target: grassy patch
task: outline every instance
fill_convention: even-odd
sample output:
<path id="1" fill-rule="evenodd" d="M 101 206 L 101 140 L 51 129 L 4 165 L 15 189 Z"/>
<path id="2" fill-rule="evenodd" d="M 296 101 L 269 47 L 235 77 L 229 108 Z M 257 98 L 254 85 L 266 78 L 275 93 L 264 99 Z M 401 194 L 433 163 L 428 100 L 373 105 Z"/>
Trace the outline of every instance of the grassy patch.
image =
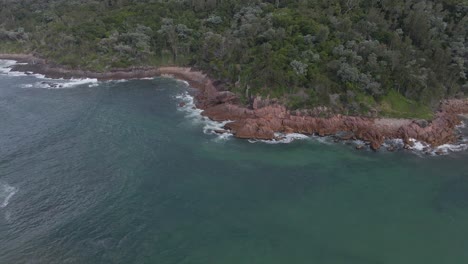
<path id="1" fill-rule="evenodd" d="M 381 103 L 382 115 L 384 116 L 398 118 L 409 118 L 432 119 L 433 117 L 433 111 L 429 107 L 408 99 L 396 91 L 392 90 L 382 99 Z"/>

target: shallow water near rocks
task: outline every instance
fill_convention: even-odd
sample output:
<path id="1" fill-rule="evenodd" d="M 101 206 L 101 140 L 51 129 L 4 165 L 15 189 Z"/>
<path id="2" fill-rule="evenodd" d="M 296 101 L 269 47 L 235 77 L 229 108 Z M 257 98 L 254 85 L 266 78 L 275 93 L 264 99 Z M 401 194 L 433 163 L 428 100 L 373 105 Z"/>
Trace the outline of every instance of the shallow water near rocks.
<path id="1" fill-rule="evenodd" d="M 215 125 L 178 106 L 188 88 L 183 83 L 163 78 L 117 82 L 84 83 L 60 89 L 45 89 L 34 85 L 42 80 L 33 76 L 13 76 L 0 73 L 0 263 L 234 263 L 266 263 L 376 264 L 387 263 L 413 264 L 468 263 L 468 153 L 463 151 L 444 156 L 419 156 L 407 151 L 387 152 L 356 151 L 353 146 L 310 140 L 297 140 L 287 144 L 252 143 L 230 137 L 221 139 L 207 130 Z"/>

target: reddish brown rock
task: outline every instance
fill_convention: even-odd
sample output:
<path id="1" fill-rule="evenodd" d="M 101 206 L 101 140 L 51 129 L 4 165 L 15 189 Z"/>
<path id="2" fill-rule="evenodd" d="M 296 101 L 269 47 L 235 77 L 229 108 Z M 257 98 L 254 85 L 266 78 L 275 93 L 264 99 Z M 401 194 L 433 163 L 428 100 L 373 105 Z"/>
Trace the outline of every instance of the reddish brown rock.
<path id="1" fill-rule="evenodd" d="M 127 79 L 160 76 L 169 76 L 188 81 L 191 87 L 196 88 L 198 91 L 195 97 L 197 107 L 204 110 L 203 115 L 217 121 L 233 121 L 225 125 L 236 137 L 242 138 L 265 139 L 275 139 L 275 132 L 288 133 L 317 134 L 325 136 L 346 132 L 348 136 L 342 139 L 360 139 L 370 143 L 370 147 L 375 150 L 380 148 L 385 139 L 402 138 L 406 146 L 413 144 L 410 139 L 426 142 L 434 147 L 444 144 L 456 142 L 458 138 L 454 127 L 460 123 L 458 115 L 468 113 L 468 99 L 457 99 L 442 101 L 433 121 L 394 119 L 374 118 L 333 115 L 329 109 L 323 108 L 298 110 L 291 112 L 273 100 L 255 97 L 250 108 L 241 105 L 238 98 L 234 93 L 227 91 L 219 91 L 210 79 L 202 72 L 194 71 L 190 68 L 176 67 L 135 67 L 124 69 L 113 69 L 106 72 L 93 72 L 67 68 L 55 65 L 45 60 L 37 58 L 31 55 L 13 54 L 0 54 L 0 58 L 19 60 L 30 64 L 15 66 L 17 70 L 44 74 L 48 77 L 59 78 L 78 78 L 82 77 L 95 78 L 102 80 L 115 79 Z M 328 118 L 317 117 L 324 113 Z M 182 108 L 185 104 L 179 103 Z"/>

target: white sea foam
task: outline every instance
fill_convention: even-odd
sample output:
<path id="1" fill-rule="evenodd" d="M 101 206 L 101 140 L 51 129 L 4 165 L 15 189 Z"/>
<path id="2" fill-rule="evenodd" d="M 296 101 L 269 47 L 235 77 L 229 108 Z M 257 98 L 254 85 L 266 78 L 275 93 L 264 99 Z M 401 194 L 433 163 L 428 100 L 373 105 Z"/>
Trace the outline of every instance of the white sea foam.
<path id="1" fill-rule="evenodd" d="M 463 143 L 461 144 L 447 144 L 439 146 L 436 148 L 435 149 L 436 152 L 440 152 L 440 151 L 446 154 L 450 153 L 451 152 L 458 152 L 468 150 L 468 144 Z"/>
<path id="2" fill-rule="evenodd" d="M 130 81 L 127 79 L 121 79 L 119 80 L 110 80 L 106 82 L 113 83 L 122 83 Z"/>
<path id="3" fill-rule="evenodd" d="M 13 195 L 17 193 L 18 189 L 5 183 L 0 183 L 0 208 L 4 208 L 8 205 L 10 200 L 13 196 Z"/>
<path id="4" fill-rule="evenodd" d="M 394 150 L 403 149 L 404 147 L 404 141 L 401 139 L 387 139 L 382 145 L 383 148 L 394 148 Z"/>
<path id="5" fill-rule="evenodd" d="M 26 76 L 30 76 L 35 77 L 39 79 L 45 79 L 52 80 L 54 79 L 47 78 L 42 74 L 36 74 L 32 72 L 28 71 L 26 72 L 12 71 L 7 72 L 8 76 L 17 77 Z"/>
<path id="6" fill-rule="evenodd" d="M 84 78 L 86 79 L 72 79 L 68 82 L 64 83 L 63 86 L 65 88 L 75 87 L 76 86 L 86 84 L 93 85 L 99 82 L 98 81 L 98 80 L 94 78 L 93 79 L 89 78 Z"/>
<path id="7" fill-rule="evenodd" d="M 292 142 L 296 140 L 303 140 L 310 139 L 312 138 L 308 136 L 303 134 L 295 133 L 286 134 L 280 133 L 275 133 L 275 139 L 269 140 L 256 140 L 252 139 L 248 140 L 248 142 L 253 143 L 257 143 L 276 144 L 287 144 Z"/>
<path id="8" fill-rule="evenodd" d="M 175 80 L 182 83 L 186 86 L 189 86 L 190 85 L 189 82 L 185 81 L 186 80 L 177 79 Z"/>
<path id="9" fill-rule="evenodd" d="M 414 145 L 409 148 L 416 151 L 423 151 L 428 149 L 429 147 L 430 146 L 423 142 L 421 142 L 411 138 L 411 139 L 408 140 Z"/>
<path id="10" fill-rule="evenodd" d="M 11 70 L 11 66 L 15 65 L 17 62 L 13 60 L 0 60 L 0 74 L 8 74 Z"/>
<path id="11" fill-rule="evenodd" d="M 224 130 L 223 126 L 232 121 L 217 122 L 203 116 L 202 115 L 203 110 L 196 108 L 193 97 L 187 92 L 185 92 L 176 96 L 177 99 L 184 103 L 184 106 L 180 107 L 179 110 L 185 112 L 187 118 L 193 121 L 194 123 L 203 124 L 203 132 L 206 134 L 212 134 L 217 135 L 217 140 L 224 140 L 232 137 L 232 133 L 225 133 L 219 134 L 215 132 L 218 130 Z M 447 144 L 432 148 L 428 144 L 412 139 L 409 141 L 413 142 L 413 146 L 408 148 L 414 153 L 419 154 L 440 155 L 447 154 L 451 152 L 456 152 L 468 150 L 468 138 L 464 138 L 462 141 L 456 144 Z M 248 142 L 253 143 L 280 144 L 285 144 L 290 143 L 296 140 L 308 140 L 312 139 L 324 144 L 331 144 L 334 142 L 333 137 L 310 136 L 296 133 L 286 134 L 276 133 L 275 135 L 278 139 L 270 140 L 248 140 Z M 392 139 L 384 141 L 383 148 L 394 147 L 401 150 L 404 146 L 404 143 L 402 139 Z M 366 143 L 360 140 L 354 140 L 350 142 L 354 145 L 365 145 Z M 465 128 L 466 124 L 462 123 L 458 128 Z"/>
<path id="12" fill-rule="evenodd" d="M 15 65 L 24 64 L 27 63 L 18 63 L 13 60 L 0 60 L 0 74 L 5 74 L 9 76 L 32 76 L 38 79 L 43 80 L 32 84 L 26 84 L 21 87 L 26 88 L 37 88 L 50 89 L 71 88 L 76 86 L 88 84 L 89 87 L 94 87 L 98 85 L 98 80 L 93 78 L 73 79 L 56 79 L 46 78 L 45 75 L 39 74 L 34 74 L 31 72 L 24 72 L 12 71 L 11 67 Z M 125 79 L 121 81 L 126 81 Z"/>
<path id="13" fill-rule="evenodd" d="M 12 66 L 17 65 L 24 65 L 28 63 L 18 63 L 17 61 L 13 60 L 0 60 L 0 74 L 5 74 L 9 76 L 22 76 L 35 75 L 30 72 L 24 72 L 12 71 Z M 36 75 L 38 76 L 43 76 L 41 75 Z"/>
<path id="14" fill-rule="evenodd" d="M 63 79 L 46 79 L 46 81 L 43 81 L 37 82 L 33 84 L 26 84 L 21 87 L 25 88 L 34 88 L 49 89 L 53 89 L 72 88 L 80 85 L 84 85 L 88 84 L 88 87 L 94 87 L 98 85 L 98 80 L 96 79 L 84 78 L 86 79 L 71 79 L 67 80 Z"/>
<path id="15" fill-rule="evenodd" d="M 468 139 L 464 138 L 461 141 L 454 144 L 446 144 L 438 146 L 434 148 L 433 149 L 430 145 L 423 142 L 418 141 L 414 139 L 410 139 L 410 140 L 413 144 L 413 146 L 409 147 L 409 149 L 416 153 L 423 153 L 429 155 L 445 155 L 449 154 L 453 152 L 457 152 L 464 151 L 468 150 Z"/>
<path id="16" fill-rule="evenodd" d="M 194 102 L 194 97 L 189 94 L 188 92 L 184 92 L 184 93 L 177 95 L 176 98 L 185 104 L 178 109 L 184 112 L 186 117 L 196 124 L 203 124 L 203 132 L 206 134 L 217 135 L 216 140 L 225 140 L 231 138 L 232 134 L 227 132 L 223 133 L 217 133 L 217 131 L 224 131 L 224 126 L 231 121 L 226 121 L 220 122 L 214 121 L 202 115 L 203 110 L 197 108 Z"/>
<path id="17" fill-rule="evenodd" d="M 24 72 L 13 71 L 9 71 L 7 74 L 8 76 L 19 77 L 23 76 L 27 76 L 29 75 Z"/>

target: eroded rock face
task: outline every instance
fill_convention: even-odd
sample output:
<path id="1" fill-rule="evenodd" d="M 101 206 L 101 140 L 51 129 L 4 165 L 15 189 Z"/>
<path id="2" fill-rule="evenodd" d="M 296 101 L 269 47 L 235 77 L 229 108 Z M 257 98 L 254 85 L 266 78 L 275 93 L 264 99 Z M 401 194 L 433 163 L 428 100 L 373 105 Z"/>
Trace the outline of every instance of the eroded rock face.
<path id="1" fill-rule="evenodd" d="M 346 136 L 340 137 L 344 140 L 359 139 L 368 142 L 373 151 L 380 149 L 385 139 L 402 138 L 407 145 L 412 144 L 411 139 L 425 142 L 435 147 L 443 144 L 456 142 L 457 138 L 454 128 L 461 122 L 456 114 L 468 113 L 468 100 L 452 100 L 442 102 L 435 119 L 430 122 L 417 120 L 382 119 L 336 115 L 326 118 L 315 117 L 306 111 L 297 111 L 291 112 L 275 101 L 255 97 L 250 108 L 239 105 L 239 101 L 235 94 L 227 92 L 218 92 L 212 83 L 207 80 L 197 96 L 198 106 L 204 110 L 203 115 L 217 121 L 233 121 L 225 125 L 225 128 L 239 138 L 270 140 L 275 139 L 275 133 L 286 133 L 317 134 L 321 136 L 335 135 L 340 133 Z"/>
<path id="2" fill-rule="evenodd" d="M 188 81 L 192 87 L 197 88 L 196 103 L 198 107 L 204 110 L 203 115 L 217 121 L 233 121 L 224 126 L 237 137 L 241 138 L 275 140 L 275 132 L 288 133 L 317 134 L 321 136 L 340 135 L 342 140 L 359 139 L 369 142 L 372 149 L 376 150 L 380 148 L 385 139 L 401 138 L 408 147 L 413 143 L 412 139 L 425 142 L 435 147 L 444 144 L 456 142 L 458 138 L 454 128 L 461 122 L 458 115 L 468 113 L 468 99 L 454 99 L 441 102 L 438 112 L 433 120 L 429 122 L 415 120 L 355 117 L 350 116 L 334 115 L 327 109 L 318 108 L 313 110 L 298 110 L 291 112 L 274 100 L 255 97 L 249 108 L 239 104 L 239 99 L 234 93 L 227 91 L 219 91 L 208 77 L 201 72 L 181 67 L 163 67 L 159 68 L 147 67 L 116 69 L 102 73 L 63 68 L 49 63 L 45 60 L 37 58 L 31 55 L 16 55 L 0 54 L 1 58 L 18 60 L 29 63 L 25 65 L 17 65 L 18 70 L 44 74 L 48 77 L 61 78 L 83 77 L 96 78 L 101 80 L 116 79 L 127 79 L 160 76 L 165 75 L 170 76 Z M 328 114 L 328 118 L 317 117 L 324 113 Z"/>

